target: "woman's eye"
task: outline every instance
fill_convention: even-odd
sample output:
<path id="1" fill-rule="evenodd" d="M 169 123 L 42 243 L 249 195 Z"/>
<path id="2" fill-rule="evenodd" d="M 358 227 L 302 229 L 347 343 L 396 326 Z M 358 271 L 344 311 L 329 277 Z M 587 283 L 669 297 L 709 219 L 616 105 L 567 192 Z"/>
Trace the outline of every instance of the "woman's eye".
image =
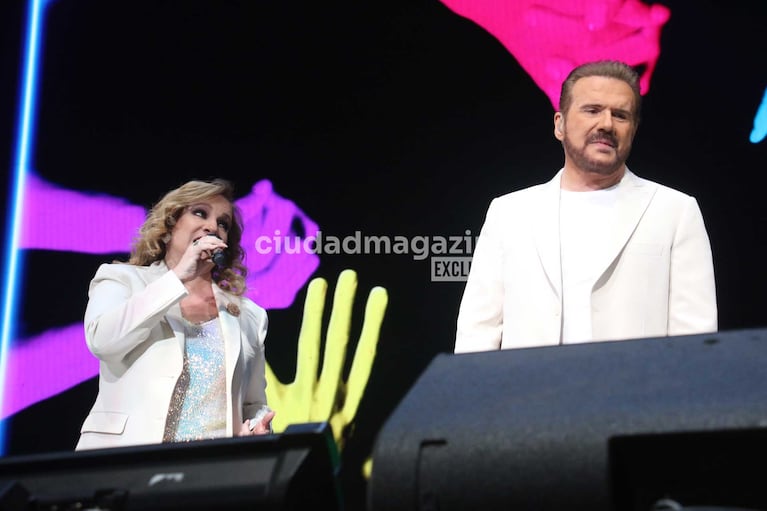
<path id="1" fill-rule="evenodd" d="M 229 223 L 225 221 L 221 221 L 217 224 L 226 232 L 228 232 L 230 227 Z"/>
<path id="2" fill-rule="evenodd" d="M 205 218 L 207 217 L 207 213 L 205 210 L 201 209 L 194 209 L 192 212 L 193 215 L 200 216 L 201 218 Z"/>

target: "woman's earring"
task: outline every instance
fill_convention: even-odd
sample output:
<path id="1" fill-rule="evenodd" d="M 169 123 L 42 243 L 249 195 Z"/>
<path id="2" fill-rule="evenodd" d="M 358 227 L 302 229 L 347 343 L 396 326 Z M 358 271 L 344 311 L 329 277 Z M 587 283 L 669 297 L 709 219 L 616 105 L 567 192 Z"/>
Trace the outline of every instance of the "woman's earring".
<path id="1" fill-rule="evenodd" d="M 170 233 L 166 233 L 162 238 L 162 240 L 166 245 L 171 239 L 171 235 Z"/>

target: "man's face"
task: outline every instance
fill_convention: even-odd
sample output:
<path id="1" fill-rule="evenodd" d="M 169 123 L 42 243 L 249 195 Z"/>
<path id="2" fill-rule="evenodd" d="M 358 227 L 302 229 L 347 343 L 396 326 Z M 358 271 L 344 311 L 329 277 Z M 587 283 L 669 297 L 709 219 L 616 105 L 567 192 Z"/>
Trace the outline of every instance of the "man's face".
<path id="1" fill-rule="evenodd" d="M 630 86 L 621 80 L 610 78 L 594 76 L 580 79 L 573 85 L 571 106 L 566 114 L 557 112 L 554 119 L 555 125 L 555 136 L 564 143 L 565 155 L 565 164 L 578 170 L 597 173 L 601 175 L 609 175 L 621 169 L 628 157 L 636 130 L 636 120 L 634 112 L 634 95 Z"/>

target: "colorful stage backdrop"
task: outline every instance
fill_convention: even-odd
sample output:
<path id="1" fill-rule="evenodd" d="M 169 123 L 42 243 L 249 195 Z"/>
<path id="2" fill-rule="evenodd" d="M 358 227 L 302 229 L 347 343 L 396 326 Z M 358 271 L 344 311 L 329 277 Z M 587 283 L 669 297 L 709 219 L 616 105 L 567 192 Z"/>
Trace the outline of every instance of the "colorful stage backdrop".
<path id="1" fill-rule="evenodd" d="M 341 451 L 347 501 L 357 509 L 364 500 L 366 464 L 378 429 L 435 354 L 452 350 L 456 314 L 474 243 L 490 199 L 497 195 L 548 179 L 562 166 L 562 151 L 551 130 L 561 81 L 575 64 L 598 58 L 623 59 L 641 71 L 645 110 L 629 166 L 635 172 L 697 196 L 713 243 L 722 330 L 766 326 L 764 169 L 767 164 L 767 38 L 767 2 L 645 2 L 637 0 L 430 0 L 265 2 L 205 0 L 4 0 L 0 13 L 0 161 L 6 170 L 1 377 L 3 455 L 73 449 L 81 422 L 95 397 L 98 365 L 85 348 L 82 324 L 89 280 L 99 264 L 124 258 L 146 211 L 167 190 L 191 178 L 225 177 L 235 182 L 245 217 L 249 296 L 268 310 L 271 324 L 267 342 L 271 398 L 283 408 L 275 422 L 278 432 L 292 421 L 331 420 Z M 320 354 L 320 373 L 297 375 L 296 366 L 314 350 Z M 307 394 L 325 404 L 310 410 Z M 329 326 L 331 311 L 346 322 Z M 471 415 L 471 403 L 454 403 Z"/>

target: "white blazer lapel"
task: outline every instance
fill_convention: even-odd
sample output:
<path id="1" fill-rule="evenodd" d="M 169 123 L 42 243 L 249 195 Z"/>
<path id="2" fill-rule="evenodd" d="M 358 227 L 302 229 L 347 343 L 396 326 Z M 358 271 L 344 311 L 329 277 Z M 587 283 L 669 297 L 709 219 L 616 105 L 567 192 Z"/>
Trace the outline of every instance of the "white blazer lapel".
<path id="1" fill-rule="evenodd" d="M 175 303 L 170 308 L 164 317 L 168 322 L 174 333 L 178 345 L 179 363 L 178 370 L 180 374 L 183 363 L 185 348 L 185 327 L 181 319 L 182 315 L 179 303 Z M 170 270 L 163 261 L 157 261 L 150 266 L 150 271 L 145 274 L 147 284 L 156 280 L 168 272 Z"/>
<path id="2" fill-rule="evenodd" d="M 561 255 L 559 231 L 560 227 L 560 185 L 562 170 L 560 170 L 553 179 L 543 185 L 542 189 L 542 196 L 533 200 L 540 199 L 536 206 L 537 210 L 533 214 L 533 220 L 535 224 L 533 228 L 533 235 L 541 264 L 552 288 L 558 297 L 561 297 L 562 278 L 561 273 Z"/>
<path id="3" fill-rule="evenodd" d="M 241 330 L 239 318 L 239 306 L 235 297 L 225 294 L 218 286 L 214 285 L 214 293 L 217 305 L 222 333 L 226 346 L 226 369 L 227 383 L 231 384 L 236 363 L 240 355 L 241 345 Z M 236 312 L 234 315 L 229 309 Z"/>
<path id="4" fill-rule="evenodd" d="M 218 309 L 220 326 L 225 345 L 227 396 L 227 416 L 231 419 L 227 420 L 227 432 L 231 437 L 234 426 L 232 418 L 236 416 L 233 411 L 233 397 L 234 386 L 233 382 L 235 369 L 242 349 L 240 320 L 239 315 L 240 309 L 237 298 L 222 291 L 218 286 L 214 284 L 214 293 Z"/>
<path id="5" fill-rule="evenodd" d="M 621 252 L 633 233 L 646 210 L 657 188 L 654 184 L 641 180 L 626 168 L 626 172 L 619 184 L 615 210 L 615 219 L 603 260 L 601 261 L 602 275 L 606 271 Z"/>
<path id="6" fill-rule="evenodd" d="M 185 348 L 185 328 L 181 320 L 179 319 L 181 314 L 178 305 L 174 306 L 177 310 L 177 314 L 166 314 L 165 318 L 173 330 L 179 347 L 179 353 L 182 354 L 182 359 Z"/>

